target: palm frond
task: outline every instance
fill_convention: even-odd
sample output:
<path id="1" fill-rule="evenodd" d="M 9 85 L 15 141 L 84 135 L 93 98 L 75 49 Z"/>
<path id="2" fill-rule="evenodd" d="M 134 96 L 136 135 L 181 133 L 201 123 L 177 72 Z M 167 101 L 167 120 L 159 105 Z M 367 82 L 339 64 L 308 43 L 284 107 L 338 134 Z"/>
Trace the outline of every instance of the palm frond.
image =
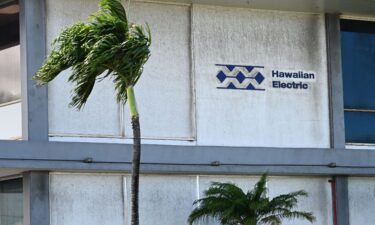
<path id="1" fill-rule="evenodd" d="M 99 4 L 99 11 L 91 15 L 86 23 L 79 22 L 67 28 L 60 33 L 53 43 L 53 50 L 48 56 L 44 64 L 33 78 L 41 85 L 47 84 L 57 76 L 64 70 L 71 68 L 72 70 L 68 80 L 73 83 L 74 87 L 72 93 L 72 101 L 70 105 L 81 109 L 85 104 L 95 85 L 95 81 L 100 81 L 107 77 L 111 77 L 115 84 L 115 88 L 118 102 L 125 103 L 127 99 L 126 89 L 136 84 L 142 73 L 144 65 L 150 56 L 151 34 L 148 24 L 145 28 L 138 25 L 133 25 L 129 27 L 125 10 L 119 0 L 101 0 Z M 106 71 L 106 75 L 101 75 Z"/>
<path id="2" fill-rule="evenodd" d="M 311 212 L 292 211 L 291 211 L 287 212 L 286 212 L 281 215 L 280 214 L 281 218 L 296 219 L 305 219 L 309 221 L 310 222 L 314 222 L 316 219 Z"/>
<path id="3" fill-rule="evenodd" d="M 72 76 L 76 77 L 75 80 L 75 86 L 72 93 L 72 100 L 70 104 L 70 106 L 76 107 L 77 109 L 81 109 L 85 104 L 94 87 L 95 83 L 97 77 L 102 74 L 105 70 L 105 68 L 97 66 L 98 67 L 89 67 L 84 65 L 84 63 L 81 63 L 74 66 Z"/>
<path id="4" fill-rule="evenodd" d="M 266 217 L 260 220 L 258 224 L 259 225 L 281 225 L 282 222 L 280 216 L 278 215 L 272 215 L 267 217 Z"/>
<path id="5" fill-rule="evenodd" d="M 205 221 L 209 218 L 214 218 L 219 221 L 222 225 L 258 225 L 262 224 L 267 225 L 280 225 L 283 219 L 305 219 L 311 222 L 315 219 L 311 212 L 293 211 L 292 210 L 297 204 L 297 197 L 302 196 L 307 196 L 307 192 L 302 190 L 286 194 L 280 195 L 270 200 L 266 195 L 267 191 L 266 185 L 267 179 L 267 175 L 264 173 L 253 189 L 249 191 L 245 194 L 242 189 L 231 183 L 225 183 L 213 182 L 209 188 L 204 193 L 206 196 L 193 202 L 196 207 L 189 216 L 188 221 L 190 225 L 197 221 Z"/>
<path id="6" fill-rule="evenodd" d="M 204 192 L 205 195 L 210 196 L 220 196 L 230 198 L 236 197 L 241 198 L 246 198 L 245 194 L 244 193 L 241 188 L 237 187 L 236 185 L 232 183 L 228 183 L 212 182 L 212 183 L 209 189 Z"/>
<path id="7" fill-rule="evenodd" d="M 266 195 L 267 190 L 266 186 L 267 180 L 267 174 L 263 174 L 260 179 L 256 184 L 252 192 L 253 192 L 253 198 L 255 199 L 259 199 L 264 196 Z"/>
<path id="8" fill-rule="evenodd" d="M 310 222 L 314 222 L 316 219 L 312 214 L 311 212 L 307 212 L 295 211 L 284 210 L 284 211 L 277 214 L 275 214 L 262 218 L 261 221 L 272 221 L 272 218 L 285 219 L 305 219 L 309 221 Z M 266 224 L 268 223 L 263 223 Z"/>
<path id="9" fill-rule="evenodd" d="M 303 190 L 300 190 L 298 191 L 286 194 L 280 195 L 274 198 L 270 201 L 270 208 L 276 208 L 281 207 L 289 209 L 291 209 L 295 207 L 297 205 L 298 201 L 297 197 L 303 196 L 305 197 L 309 196 L 307 192 Z"/>
<path id="10" fill-rule="evenodd" d="M 213 217 L 220 221 L 224 225 L 239 224 L 242 220 L 242 212 L 241 210 L 245 208 L 246 204 L 246 196 L 240 188 L 233 184 L 229 183 L 223 183 L 213 182 L 211 186 L 205 193 L 206 197 L 198 200 L 193 203 L 198 206 L 192 213 L 189 217 L 188 221 L 191 225 L 194 221 L 205 220 L 209 217 Z"/>
<path id="11" fill-rule="evenodd" d="M 55 78 L 60 72 L 67 69 L 75 64 L 80 62 L 84 57 L 86 53 L 86 49 L 82 46 L 86 41 L 88 34 L 88 30 L 86 25 L 82 23 L 77 23 L 70 27 L 63 30 L 57 38 L 53 42 L 53 49 L 45 61 L 42 67 L 38 71 L 33 78 L 39 83 L 37 84 L 43 85 L 49 82 Z"/>
<path id="12" fill-rule="evenodd" d="M 102 0 L 99 4 L 100 9 L 106 13 L 111 15 L 120 19 L 127 24 L 128 23 L 126 13 L 121 3 L 122 2 L 111 0 Z"/>

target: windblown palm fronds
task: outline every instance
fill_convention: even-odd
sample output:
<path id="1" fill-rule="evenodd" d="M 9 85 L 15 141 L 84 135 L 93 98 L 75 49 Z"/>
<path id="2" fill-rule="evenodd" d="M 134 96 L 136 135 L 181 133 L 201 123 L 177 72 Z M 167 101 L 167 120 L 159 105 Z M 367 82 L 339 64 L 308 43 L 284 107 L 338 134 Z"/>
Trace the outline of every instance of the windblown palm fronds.
<path id="1" fill-rule="evenodd" d="M 135 85 L 139 78 L 142 72 L 143 66 L 150 56 L 150 49 L 151 37 L 149 28 L 144 29 L 138 25 L 133 25 L 129 26 L 125 10 L 118 0 L 102 0 L 99 4 L 99 11 L 91 15 L 86 23 L 79 22 L 63 30 L 53 42 L 53 49 L 47 58 L 44 64 L 33 78 L 41 85 L 46 84 L 55 78 L 61 71 L 71 68 L 72 72 L 68 80 L 74 84 L 73 95 L 71 105 L 81 109 L 86 102 L 97 81 L 109 76 L 113 78 L 117 95 L 117 101 L 124 103 L 127 99 L 127 87 Z M 106 75 L 101 75 L 106 71 Z"/>
<path id="2" fill-rule="evenodd" d="M 233 184 L 229 183 L 222 183 L 214 182 L 208 190 L 204 193 L 206 197 L 196 200 L 194 203 L 197 207 L 193 210 L 188 219 L 189 225 L 193 224 L 194 222 L 206 220 L 209 218 L 215 218 L 223 225 L 281 225 L 283 219 L 291 219 L 296 218 L 305 219 L 311 222 L 315 221 L 315 217 L 309 212 L 293 211 L 298 202 L 297 197 L 302 196 L 307 196 L 308 194 L 302 190 L 278 196 L 270 200 L 266 195 L 267 191 L 266 185 L 267 175 L 263 174 L 261 178 L 255 186 L 254 189 L 244 193 L 240 188 Z"/>
<path id="3" fill-rule="evenodd" d="M 128 101 L 131 116 L 133 132 L 133 145 L 132 178 L 131 188 L 132 192 L 131 200 L 132 208 L 131 225 L 139 225 L 138 205 L 139 179 L 139 173 L 141 150 L 141 139 L 139 117 L 135 99 L 133 87 L 137 82 L 142 73 L 143 67 L 150 55 L 151 34 L 149 28 L 144 29 L 138 25 L 133 25 L 129 26 L 125 10 L 119 0 L 101 0 L 99 4 L 99 11 L 93 14 L 88 18 L 88 22 L 79 22 L 63 30 L 53 42 L 53 48 L 43 65 L 34 77 L 38 84 L 42 85 L 46 84 L 58 76 L 61 71 L 71 68 L 72 72 L 68 80 L 74 84 L 73 94 L 72 98 L 71 105 L 80 109 L 83 107 L 94 87 L 95 83 L 109 76 L 114 80 L 117 97 L 117 101 L 121 103 Z"/>

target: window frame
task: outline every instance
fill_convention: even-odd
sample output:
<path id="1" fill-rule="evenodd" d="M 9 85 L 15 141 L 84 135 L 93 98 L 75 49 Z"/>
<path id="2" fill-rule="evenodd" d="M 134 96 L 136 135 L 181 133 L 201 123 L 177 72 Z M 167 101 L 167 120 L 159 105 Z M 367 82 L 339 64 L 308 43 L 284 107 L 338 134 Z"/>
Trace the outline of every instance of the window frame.
<path id="1" fill-rule="evenodd" d="M 358 17 L 348 16 L 340 16 L 340 35 L 342 31 L 343 32 L 367 33 L 371 33 L 375 35 L 375 18 Z M 375 118 L 375 109 L 369 109 L 361 107 L 360 108 L 356 107 L 345 107 L 344 86 L 343 84 L 343 91 L 342 98 L 344 99 L 344 103 L 343 108 L 344 114 L 350 113 L 354 113 L 358 115 L 363 113 L 372 113 Z M 354 149 L 364 147 L 367 149 L 375 149 L 375 140 L 373 143 L 357 142 L 353 142 L 347 141 L 347 138 L 345 134 L 345 140 L 346 148 L 350 148 Z M 347 132 L 348 127 L 346 127 L 344 132 Z M 365 26 L 359 26 L 359 24 L 363 24 Z M 342 74 L 344 77 L 344 70 Z M 345 115 L 344 118 L 345 121 Z"/>

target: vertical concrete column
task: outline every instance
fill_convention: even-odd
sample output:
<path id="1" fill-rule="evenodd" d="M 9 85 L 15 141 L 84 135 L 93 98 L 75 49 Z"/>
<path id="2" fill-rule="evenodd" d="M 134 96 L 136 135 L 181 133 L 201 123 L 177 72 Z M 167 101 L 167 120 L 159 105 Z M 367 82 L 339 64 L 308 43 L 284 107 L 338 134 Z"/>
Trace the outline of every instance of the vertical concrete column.
<path id="1" fill-rule="evenodd" d="M 337 225 L 348 225 L 350 224 L 349 219 L 349 210 L 348 189 L 348 180 L 347 176 L 335 176 L 334 179 L 336 186 L 335 190 L 336 194 L 336 203 L 337 221 Z"/>
<path id="2" fill-rule="evenodd" d="M 49 172 L 35 172 L 31 171 L 23 174 L 23 178 L 24 214 L 24 225 L 50 225 L 49 192 Z"/>
<path id="3" fill-rule="evenodd" d="M 22 131 L 23 139 L 27 140 L 46 141 L 48 140 L 48 111 L 47 90 L 47 86 L 37 87 L 32 79 L 33 76 L 42 64 L 44 60 L 46 52 L 45 9 L 45 0 L 20 0 L 20 36 L 21 58 L 22 107 Z"/>
<path id="4" fill-rule="evenodd" d="M 330 100 L 330 118 L 331 140 L 331 148 L 340 149 L 345 148 L 345 138 L 344 115 L 344 110 L 343 87 L 342 73 L 341 52 L 340 22 L 339 14 L 326 14 L 326 28 L 327 50 L 328 73 Z"/>
<path id="5" fill-rule="evenodd" d="M 342 76 L 341 51 L 340 24 L 340 18 L 338 14 L 326 14 L 326 28 L 327 50 L 328 69 L 330 98 L 330 118 L 331 140 L 331 148 L 335 151 L 345 151 L 345 138 L 344 115 L 343 85 Z M 336 218 L 334 218 L 338 225 L 349 225 L 349 212 L 348 189 L 348 180 L 347 176 L 334 176 L 333 180 L 335 183 L 335 192 L 334 212 L 336 212 Z"/>

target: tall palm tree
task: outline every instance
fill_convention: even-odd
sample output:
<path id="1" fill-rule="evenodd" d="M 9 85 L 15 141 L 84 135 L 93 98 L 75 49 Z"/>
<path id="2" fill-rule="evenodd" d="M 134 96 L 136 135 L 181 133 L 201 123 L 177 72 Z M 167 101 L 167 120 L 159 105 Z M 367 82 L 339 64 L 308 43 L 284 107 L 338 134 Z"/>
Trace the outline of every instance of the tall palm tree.
<path id="1" fill-rule="evenodd" d="M 270 200 L 266 195 L 267 191 L 266 185 L 267 179 L 267 175 L 264 173 L 253 189 L 244 194 L 242 189 L 231 183 L 225 183 L 213 182 L 209 189 L 204 192 L 205 197 L 197 200 L 193 204 L 198 206 L 193 210 L 188 219 L 188 223 L 191 225 L 195 222 L 207 219 L 211 217 L 217 219 L 223 225 L 279 225 L 282 223 L 282 219 L 300 218 L 313 222 L 316 218 L 309 212 L 293 211 L 297 204 L 297 197 L 302 196 L 308 196 L 307 192 L 302 190 L 286 194 L 280 195 Z"/>
<path id="2" fill-rule="evenodd" d="M 139 180 L 140 154 L 141 156 L 140 129 L 139 116 L 136 104 L 133 87 L 136 84 L 142 73 L 143 67 L 150 55 L 151 34 L 148 25 L 146 29 L 134 24 L 129 26 L 125 10 L 119 0 L 101 0 L 99 4 L 99 10 L 88 18 L 88 22 L 78 22 L 62 31 L 55 40 L 52 45 L 53 49 L 47 58 L 44 64 L 36 74 L 34 78 L 39 85 L 44 85 L 51 81 L 64 70 L 71 68 L 72 72 L 68 80 L 74 84 L 73 96 L 70 104 L 80 110 L 85 104 L 96 82 L 108 77 L 112 78 L 114 82 L 117 95 L 117 102 L 124 104 L 127 100 L 130 111 L 133 131 L 133 150 L 132 173 L 132 195 L 131 199 L 132 209 L 132 214 L 131 225 L 139 225 L 138 204 Z"/>

